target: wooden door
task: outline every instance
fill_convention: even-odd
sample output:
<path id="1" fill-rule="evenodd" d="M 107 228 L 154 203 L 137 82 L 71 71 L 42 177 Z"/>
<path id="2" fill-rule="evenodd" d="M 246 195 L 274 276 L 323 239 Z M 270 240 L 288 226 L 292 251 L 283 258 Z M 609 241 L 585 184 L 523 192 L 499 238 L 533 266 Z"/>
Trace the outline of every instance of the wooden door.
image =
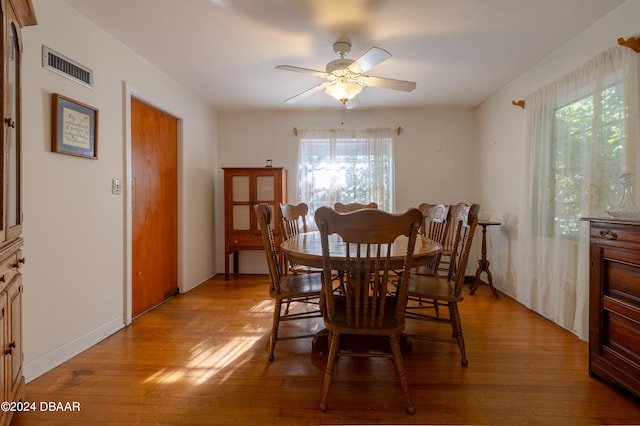
<path id="1" fill-rule="evenodd" d="M 132 317 L 139 315 L 177 293 L 178 289 L 177 272 L 178 268 L 177 207 L 177 119 L 139 100 L 131 98 L 131 142 L 132 190 Z"/>

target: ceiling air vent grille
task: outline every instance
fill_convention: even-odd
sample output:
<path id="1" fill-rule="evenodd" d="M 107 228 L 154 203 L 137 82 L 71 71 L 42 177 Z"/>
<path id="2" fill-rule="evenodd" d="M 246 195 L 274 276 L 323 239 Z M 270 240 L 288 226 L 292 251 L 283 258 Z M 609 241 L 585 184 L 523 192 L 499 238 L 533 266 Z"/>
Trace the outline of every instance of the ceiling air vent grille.
<path id="1" fill-rule="evenodd" d="M 43 45 L 43 68 L 47 69 L 53 72 L 89 88 L 93 88 L 93 71 L 90 69 L 51 49 Z"/>

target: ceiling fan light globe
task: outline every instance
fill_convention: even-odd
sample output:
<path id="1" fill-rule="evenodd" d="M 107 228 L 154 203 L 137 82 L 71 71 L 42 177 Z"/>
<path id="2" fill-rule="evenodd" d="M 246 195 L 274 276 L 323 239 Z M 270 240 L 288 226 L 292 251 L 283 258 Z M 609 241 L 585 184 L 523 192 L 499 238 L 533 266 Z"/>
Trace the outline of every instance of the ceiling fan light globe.
<path id="1" fill-rule="evenodd" d="M 355 82 L 352 82 L 345 78 L 340 78 L 335 82 L 329 85 L 325 89 L 326 94 L 343 103 L 345 103 L 350 100 L 361 92 L 363 87 Z"/>

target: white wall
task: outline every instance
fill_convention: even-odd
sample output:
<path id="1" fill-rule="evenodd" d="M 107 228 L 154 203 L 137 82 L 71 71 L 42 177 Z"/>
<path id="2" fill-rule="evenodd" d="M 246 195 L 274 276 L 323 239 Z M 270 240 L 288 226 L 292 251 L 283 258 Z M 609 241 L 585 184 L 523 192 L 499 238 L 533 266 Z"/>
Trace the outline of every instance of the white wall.
<path id="1" fill-rule="evenodd" d="M 629 0 L 593 25 L 569 43 L 559 49 L 485 101 L 477 110 L 477 122 L 476 155 L 479 165 L 476 191 L 483 206 L 494 210 L 493 219 L 502 221 L 505 225 L 488 231 L 488 248 L 490 252 L 491 268 L 496 286 L 528 306 L 527 294 L 531 292 L 520 287 L 517 282 L 518 262 L 520 255 L 517 231 L 519 211 L 526 190 L 522 172 L 526 169 L 525 110 L 512 105 L 511 101 L 525 98 L 529 94 L 581 65 L 594 56 L 616 44 L 619 37 L 627 38 L 639 33 L 640 1 Z"/>
<path id="2" fill-rule="evenodd" d="M 262 167 L 267 159 L 273 159 L 273 166 L 283 166 L 289 170 L 288 200 L 295 203 L 304 201 L 295 199 L 296 172 L 298 140 L 293 132 L 294 128 L 347 128 L 402 127 L 402 132 L 396 139 L 396 210 L 401 211 L 424 202 L 456 203 L 462 201 L 470 203 L 475 202 L 473 188 L 475 160 L 471 154 L 474 139 L 475 111 L 469 108 L 438 108 L 387 110 L 368 110 L 361 108 L 346 111 L 343 126 L 340 104 L 332 111 L 295 110 L 262 112 L 251 111 L 239 112 L 218 112 L 219 167 Z M 224 209 L 222 170 L 217 169 L 216 227 L 217 243 L 217 271 L 224 271 Z M 261 273 L 267 271 L 263 251 L 247 252 L 240 253 L 240 272 L 245 273 Z"/>
<path id="3" fill-rule="evenodd" d="M 110 36 L 100 30 L 60 0 L 33 0 L 39 25 L 23 30 L 23 181 L 25 257 L 23 323 L 26 380 L 34 378 L 122 327 L 125 319 L 126 252 L 125 247 L 125 195 L 112 195 L 111 178 L 126 179 L 125 158 L 126 123 L 125 110 L 125 83 L 136 94 L 183 119 L 180 189 L 180 267 L 179 284 L 182 291 L 187 291 L 215 273 L 214 220 L 214 187 L 217 137 L 216 114 L 210 107 Z M 99 109 L 98 161 L 50 153 L 51 93 L 59 93 Z M 43 44 L 94 70 L 95 84 L 93 90 L 83 87 L 42 68 L 41 51 Z"/>

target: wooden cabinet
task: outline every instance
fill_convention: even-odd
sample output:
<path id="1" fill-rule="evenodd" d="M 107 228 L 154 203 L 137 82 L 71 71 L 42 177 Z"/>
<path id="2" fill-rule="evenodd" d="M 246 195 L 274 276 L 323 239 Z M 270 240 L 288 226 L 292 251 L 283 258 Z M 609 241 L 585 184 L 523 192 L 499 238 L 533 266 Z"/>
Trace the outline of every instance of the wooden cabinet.
<path id="1" fill-rule="evenodd" d="M 604 219 L 588 219 L 590 223 L 590 266 L 589 321 L 589 374 L 620 386 L 640 397 L 640 222 L 623 221 Z"/>
<path id="2" fill-rule="evenodd" d="M 24 390 L 22 339 L 22 294 L 23 288 L 20 267 L 24 261 L 21 250 L 23 243 L 22 237 L 21 168 L 21 127 L 22 123 L 21 104 L 21 58 L 22 50 L 21 27 L 37 24 L 31 0 L 0 0 L 0 10 L 3 39 L 2 48 L 3 60 L 2 73 L 2 121 L 4 125 L 0 144 L 2 152 L 0 203 L 0 349 L 3 361 L 0 365 L 0 401 L 16 401 L 22 398 Z M 0 416 L 0 423 L 9 424 L 13 413 L 3 411 Z"/>
<path id="3" fill-rule="evenodd" d="M 239 267 L 238 252 L 242 250 L 264 250 L 262 239 L 253 207 L 256 204 L 268 204 L 272 209 L 272 225 L 277 248 L 281 242 L 281 222 L 279 204 L 287 202 L 287 170 L 281 167 L 265 167 L 261 168 L 224 168 L 225 226 L 225 281 L 230 277 L 229 257 L 233 256 L 234 273 L 239 273 Z"/>

